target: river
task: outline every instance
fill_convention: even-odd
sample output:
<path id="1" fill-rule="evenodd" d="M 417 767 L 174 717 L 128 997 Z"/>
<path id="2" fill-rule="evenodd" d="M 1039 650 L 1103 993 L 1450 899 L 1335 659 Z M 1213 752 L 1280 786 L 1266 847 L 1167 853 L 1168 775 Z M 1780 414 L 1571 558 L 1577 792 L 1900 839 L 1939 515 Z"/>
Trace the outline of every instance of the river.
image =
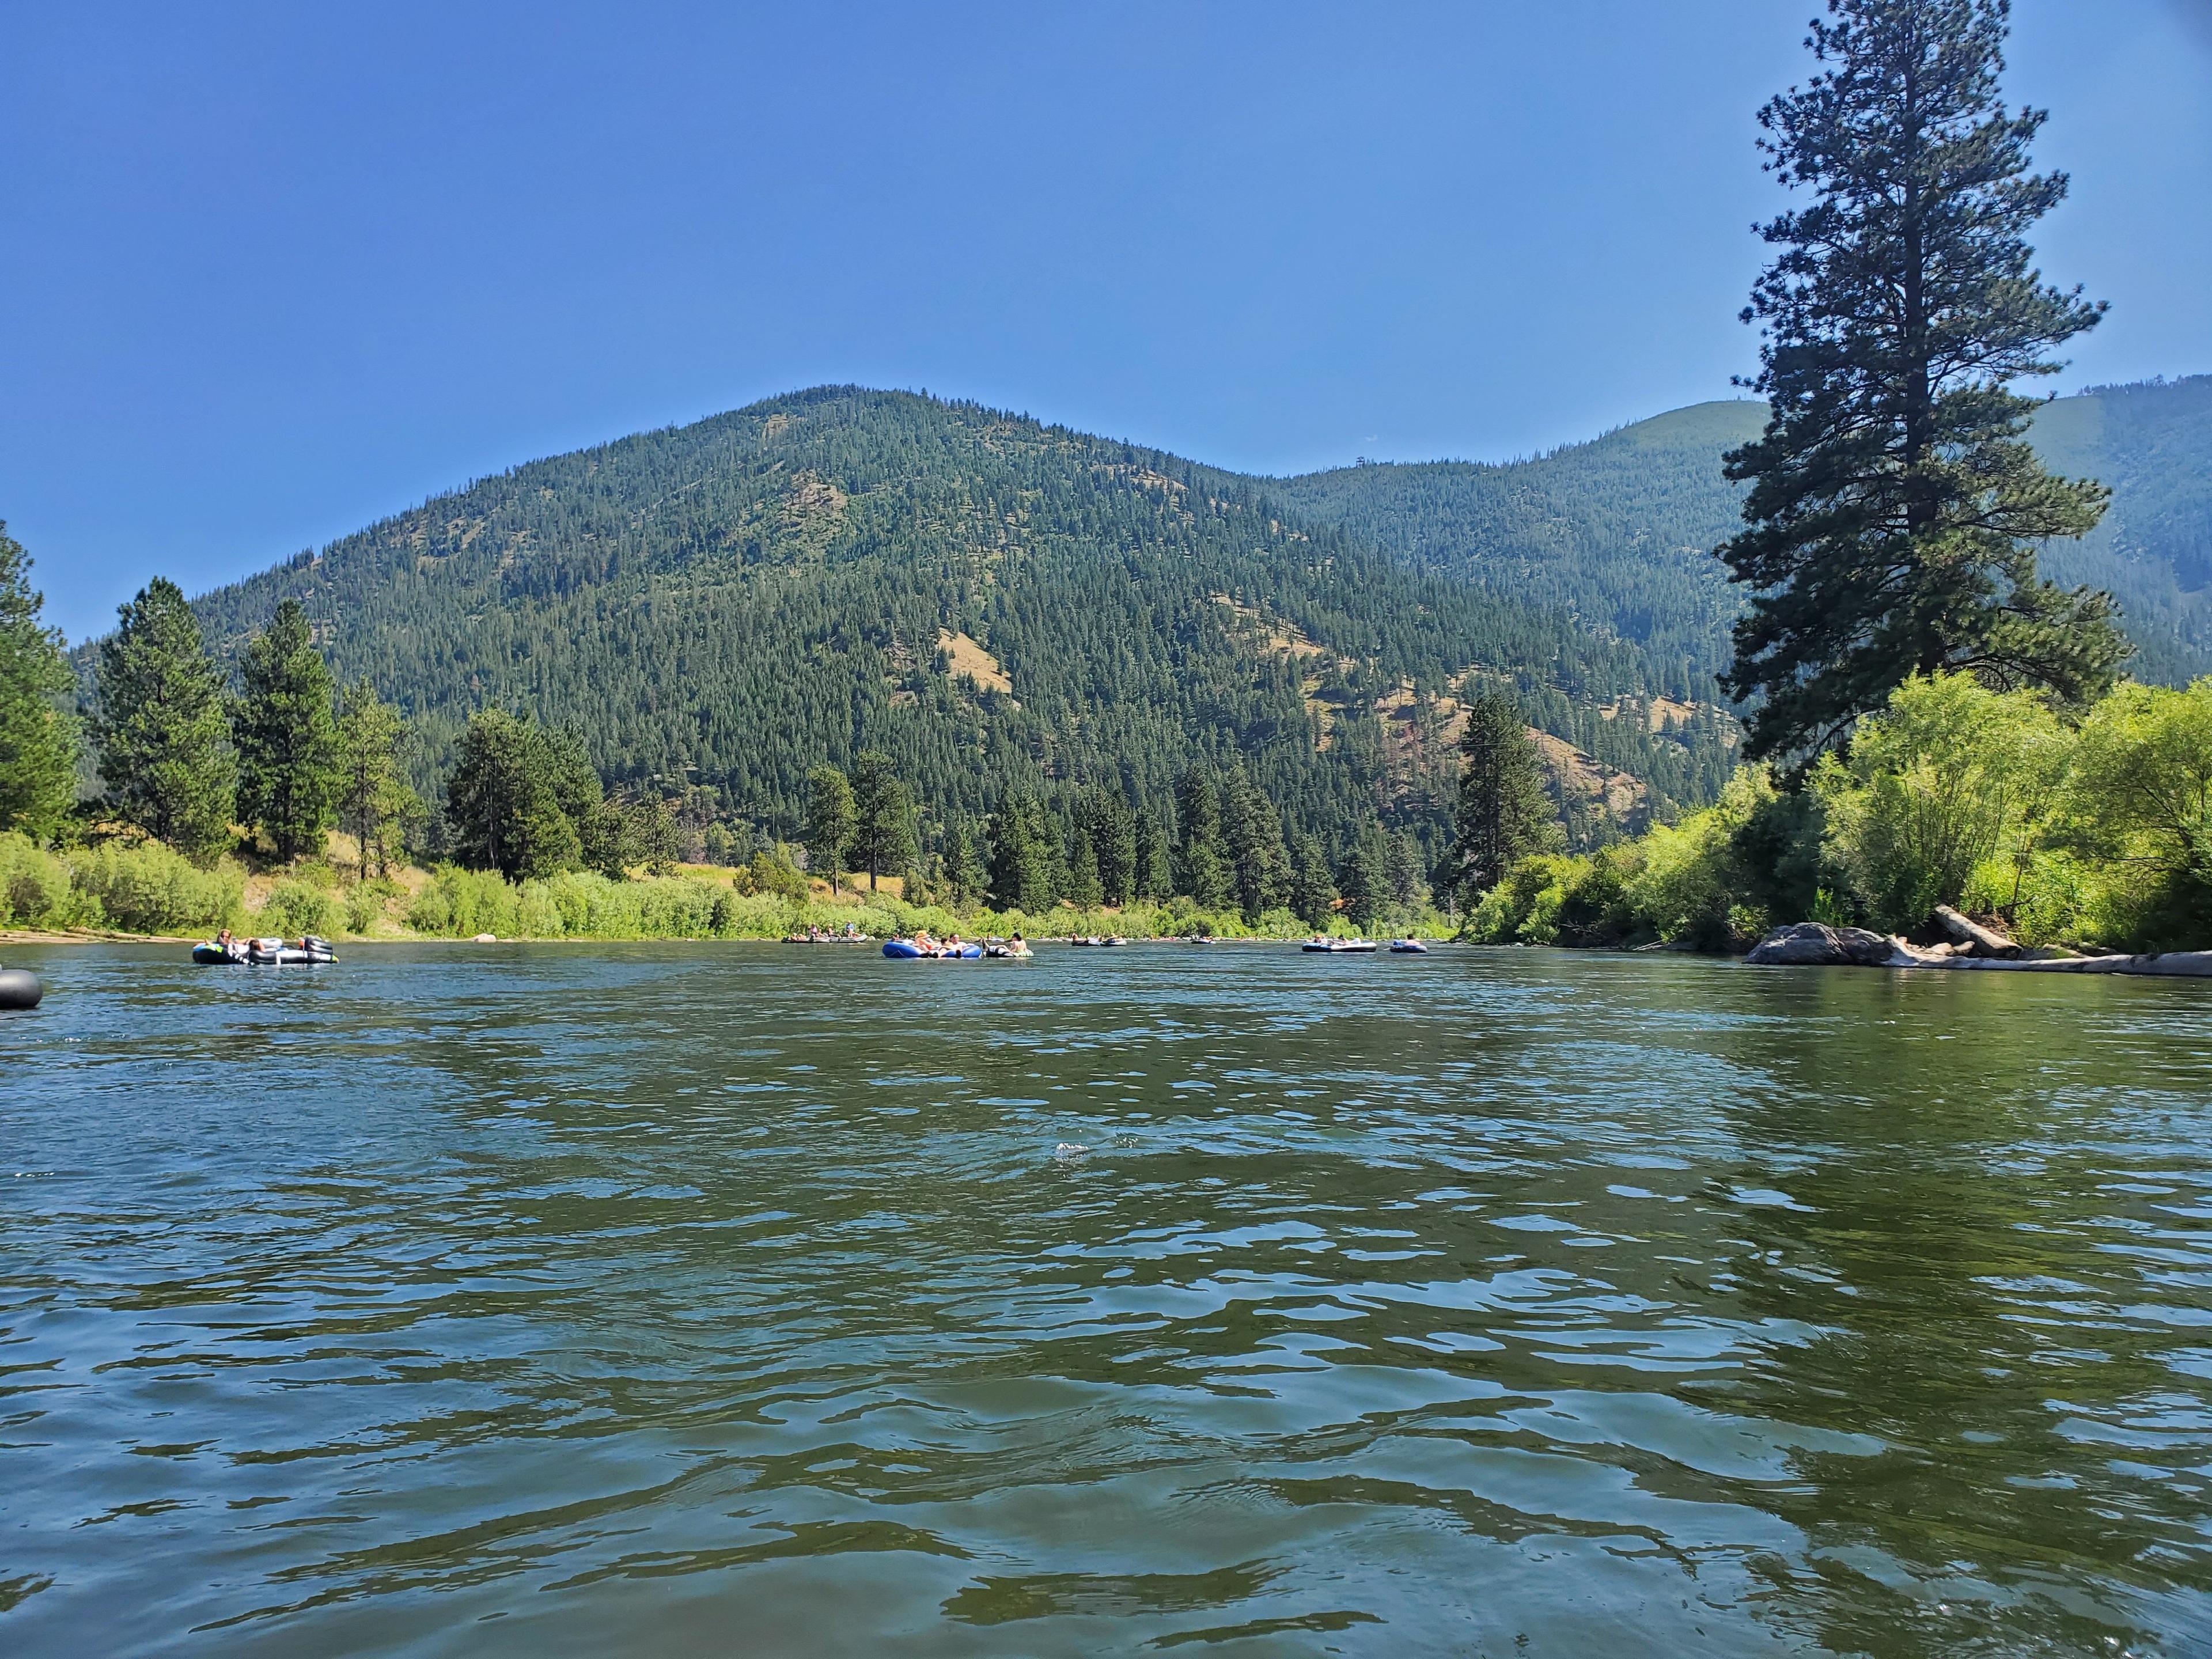
<path id="1" fill-rule="evenodd" d="M 1309 958 L 1279 947 L 1048 949 L 1035 963 L 895 963 L 854 949 L 724 946 L 356 946 L 324 969 L 193 969 L 174 947 L 15 948 L 50 984 L 43 1010 L 0 1017 L 0 1652 L 71 1655 L 1234 1655 L 2196 1654 L 2212 1642 L 2212 986 L 2158 981 L 1778 969 L 1668 957 L 1443 949 L 1428 958 Z"/>

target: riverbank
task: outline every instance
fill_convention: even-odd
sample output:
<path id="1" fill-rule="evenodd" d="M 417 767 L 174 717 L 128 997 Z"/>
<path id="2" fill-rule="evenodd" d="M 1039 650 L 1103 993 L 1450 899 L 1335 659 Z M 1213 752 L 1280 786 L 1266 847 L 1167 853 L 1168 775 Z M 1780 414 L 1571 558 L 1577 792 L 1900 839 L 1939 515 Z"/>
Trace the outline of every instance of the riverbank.
<path id="1" fill-rule="evenodd" d="M 1286 909 L 1249 920 L 1236 909 L 1206 909 L 1183 897 L 1115 908 L 1062 906 L 1038 912 L 909 902 L 903 884 L 893 879 L 870 890 L 809 878 L 781 859 L 741 866 L 684 865 L 617 879 L 584 871 L 513 883 L 494 872 L 410 867 L 360 880 L 337 845 L 327 858 L 253 870 L 232 859 L 204 869 L 155 842 L 46 852 L 18 837 L 0 836 L 0 942 L 193 941 L 228 927 L 235 933 L 349 940 L 473 939 L 483 935 L 518 941 L 775 940 L 813 928 L 836 933 L 851 927 L 876 939 L 927 931 L 974 936 L 1182 938 L 1297 939 L 1314 931 Z M 1425 908 L 1373 920 L 1371 930 L 1440 936 L 1451 931 L 1447 919 Z M 1359 930 L 1340 916 L 1326 930 L 1343 936 Z"/>

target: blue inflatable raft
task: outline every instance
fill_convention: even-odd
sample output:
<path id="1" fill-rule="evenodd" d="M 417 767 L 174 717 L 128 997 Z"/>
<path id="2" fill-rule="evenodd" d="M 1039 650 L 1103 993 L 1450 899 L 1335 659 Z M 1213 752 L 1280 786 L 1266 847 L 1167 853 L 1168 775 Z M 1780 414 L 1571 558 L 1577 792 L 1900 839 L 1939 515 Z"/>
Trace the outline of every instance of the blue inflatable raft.
<path id="1" fill-rule="evenodd" d="M 945 946 L 925 949 L 910 940 L 893 939 L 884 943 L 883 953 L 885 957 L 896 959 L 980 959 L 983 953 L 981 945 L 964 943 L 957 946 Z"/>

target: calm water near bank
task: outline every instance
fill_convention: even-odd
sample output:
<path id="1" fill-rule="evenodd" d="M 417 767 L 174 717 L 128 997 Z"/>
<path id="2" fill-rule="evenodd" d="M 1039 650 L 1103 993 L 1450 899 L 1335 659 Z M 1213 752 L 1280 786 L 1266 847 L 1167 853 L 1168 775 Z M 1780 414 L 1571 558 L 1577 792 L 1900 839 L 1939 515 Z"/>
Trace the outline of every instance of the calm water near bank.
<path id="1" fill-rule="evenodd" d="M 194 970 L 171 948 L 12 949 L 50 983 L 43 1011 L 0 1017 L 0 1652 L 294 1654 L 2186 1654 L 2212 1651 L 2212 991 L 2184 982 L 1826 971 L 1530 951 L 1328 960 L 1278 948 L 1050 950 L 1033 964 L 900 964 L 843 948 L 356 946 L 335 969 Z"/>

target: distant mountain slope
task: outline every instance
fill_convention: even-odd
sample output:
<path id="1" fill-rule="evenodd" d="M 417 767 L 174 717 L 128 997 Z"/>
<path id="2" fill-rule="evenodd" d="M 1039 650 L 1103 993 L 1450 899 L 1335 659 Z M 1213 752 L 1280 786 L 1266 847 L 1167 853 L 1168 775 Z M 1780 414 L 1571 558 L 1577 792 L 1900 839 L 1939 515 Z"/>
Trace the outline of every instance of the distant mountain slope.
<path id="1" fill-rule="evenodd" d="M 1270 792 L 1327 838 L 1382 808 L 1434 834 L 1443 808 L 1437 746 L 1468 670 L 1516 678 L 1546 728 L 1644 781 L 1661 804 L 1707 798 L 1726 770 L 1725 724 L 1710 710 L 1656 719 L 1639 700 L 1662 680 L 1638 645 L 1597 638 L 1556 611 L 1385 556 L 1358 533 L 1307 524 L 1255 485 L 1160 454 L 975 407 L 856 388 L 824 388 L 514 469 L 198 601 L 213 636 L 231 650 L 287 595 L 303 599 L 341 675 L 364 674 L 418 719 L 440 750 L 478 708 L 515 705 L 577 728 L 607 775 L 710 783 L 733 808 L 787 834 L 796 829 L 807 769 L 882 745 L 934 813 L 981 813 L 1006 788 L 1112 780 L 1158 803 L 1193 757 L 1243 758 Z"/>
<path id="2" fill-rule="evenodd" d="M 1466 575 L 1496 592 L 1567 610 L 1600 630 L 1640 646 L 1668 696 L 1706 699 L 1728 656 L 1727 626 L 1740 600 L 1709 551 L 1737 528 L 1739 492 L 1721 476 L 1720 455 L 1759 431 L 1765 409 L 1754 402 L 1695 404 L 1528 461 L 1497 465 L 1457 463 L 1365 465 L 1268 482 L 1269 491 L 1316 520 L 1338 525 L 1410 562 Z M 2081 544 L 2054 544 L 2045 560 L 2053 578 L 2113 591 L 2138 650 L 2132 672 L 2172 682 L 2212 672 L 2212 375 L 2181 380 L 2103 389 L 2054 402 L 2038 416 L 2034 439 L 2048 462 L 2063 472 L 2100 477 L 2115 489 L 2105 526 Z"/>
<path id="3" fill-rule="evenodd" d="M 2038 417 L 2034 440 L 2050 465 L 2069 475 L 2097 477 L 2113 489 L 2113 501 L 2103 524 L 2081 544 L 2052 544 L 2043 558 L 2053 579 L 2106 587 L 2116 595 L 2139 652 L 2130 667 L 2137 677 L 2179 684 L 2212 672 L 2212 374 L 2179 380 L 2106 387 L 2052 403 Z"/>

